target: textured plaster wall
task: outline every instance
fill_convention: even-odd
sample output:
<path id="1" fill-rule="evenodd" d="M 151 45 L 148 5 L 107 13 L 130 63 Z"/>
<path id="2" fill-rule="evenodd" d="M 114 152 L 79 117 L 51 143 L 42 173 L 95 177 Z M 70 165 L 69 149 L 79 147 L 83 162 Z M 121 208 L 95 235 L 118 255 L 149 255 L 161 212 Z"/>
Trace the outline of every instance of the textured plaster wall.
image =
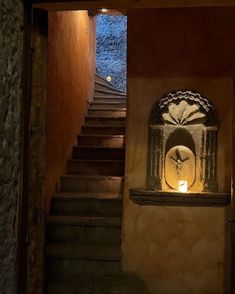
<path id="1" fill-rule="evenodd" d="M 128 108 L 126 166 L 123 241 L 123 268 L 142 277 L 150 293 L 223 293 L 225 261 L 224 255 L 225 243 L 225 208 L 154 207 L 134 205 L 129 199 L 128 188 L 146 187 L 148 118 L 153 106 L 161 96 L 170 91 L 177 89 L 193 89 L 212 99 L 218 111 L 221 123 L 218 142 L 219 147 L 218 156 L 218 178 L 221 191 L 230 191 L 231 149 L 231 119 L 233 88 L 232 61 L 235 50 L 235 9 L 206 8 L 202 9 L 169 9 L 147 10 L 133 10 L 128 13 Z"/>
<path id="2" fill-rule="evenodd" d="M 23 36 L 22 32 L 23 18 L 23 6 L 21 1 L 15 0 L 2 0 L 0 7 L 0 42 L 1 46 L 0 53 L 0 129 L 0 293 L 5 294 L 15 293 L 16 269 L 16 215 L 18 192 L 18 179 L 19 165 L 20 143 L 20 121 L 21 87 L 22 65 Z"/>
<path id="3" fill-rule="evenodd" d="M 108 76 L 112 76 L 112 84 L 113 84 L 120 89 L 126 90 L 126 72 L 127 66 L 126 62 L 127 38 L 127 17 L 125 16 L 97 15 L 97 33 L 96 38 L 97 42 L 96 47 L 96 66 L 99 74 L 105 78 Z"/>
<path id="4" fill-rule="evenodd" d="M 87 101 L 91 101 L 93 96 L 94 77 L 95 69 L 95 19 L 88 16 L 87 11 L 79 11 L 75 12 L 53 12 L 49 13 L 48 49 L 48 90 L 46 122 L 46 174 L 47 212 L 50 204 L 50 200 L 58 185 L 60 176 L 66 172 L 66 164 L 71 155 L 73 145 L 76 144 L 76 139 L 85 116 L 87 105 Z"/>

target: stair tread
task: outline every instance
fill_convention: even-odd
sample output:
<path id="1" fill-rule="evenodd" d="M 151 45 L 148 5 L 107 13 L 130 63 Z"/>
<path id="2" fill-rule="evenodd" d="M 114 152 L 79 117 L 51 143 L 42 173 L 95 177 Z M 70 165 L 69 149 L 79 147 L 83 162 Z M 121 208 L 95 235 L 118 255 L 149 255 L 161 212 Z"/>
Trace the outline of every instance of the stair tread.
<path id="1" fill-rule="evenodd" d="M 72 199 L 83 200 L 90 200 L 105 201 L 109 200 L 110 201 L 122 201 L 122 194 L 114 193 L 63 193 L 62 192 L 54 194 L 53 198 L 56 199 L 61 199 L 68 200 Z"/>
<path id="2" fill-rule="evenodd" d="M 101 125 L 103 124 L 98 125 L 100 124 L 94 125 L 85 124 L 84 126 L 83 124 L 83 127 L 87 127 L 98 128 L 125 128 L 125 126 L 119 125 L 121 126 L 117 125 Z"/>
<path id="3" fill-rule="evenodd" d="M 64 258 L 68 259 L 75 258 L 86 259 L 99 260 L 116 261 L 120 260 L 121 255 L 120 248 L 119 246 L 107 246 L 95 245 L 97 246 L 91 245 L 80 245 L 56 244 L 52 244 L 47 246 L 47 256 L 59 258 Z"/>
<path id="4" fill-rule="evenodd" d="M 120 282 L 125 283 L 133 283 L 137 283 L 142 284 L 142 281 L 136 277 L 128 275 L 125 275 L 125 273 L 119 273 L 121 274 L 111 275 L 107 275 L 89 274 L 72 275 L 60 274 L 54 274 L 49 277 L 49 281 L 58 282 L 64 282 L 69 283 L 74 282 L 81 281 L 85 283 L 88 281 L 98 282 L 102 284 L 113 283 L 117 284 L 117 286 Z"/>
<path id="5" fill-rule="evenodd" d="M 113 95 L 113 93 L 111 94 L 108 95 L 110 96 L 101 95 L 97 95 L 97 94 L 92 97 L 95 99 L 101 99 L 99 98 L 104 99 L 125 99 L 126 101 L 126 95 L 120 95 L 116 94 L 118 95 Z"/>
<path id="6" fill-rule="evenodd" d="M 86 137 L 103 137 L 118 138 L 122 138 L 126 136 L 121 134 L 120 135 L 116 135 L 102 134 L 101 134 L 81 134 L 77 136 Z"/>
<path id="7" fill-rule="evenodd" d="M 122 91 L 117 88 L 111 84 L 108 84 L 108 83 L 104 78 L 103 82 L 96 80 L 95 81 L 95 86 L 97 85 L 105 87 L 108 89 L 113 90 L 111 91 L 116 91 L 117 93 L 121 93 L 125 94 L 126 93 Z"/>
<path id="8" fill-rule="evenodd" d="M 105 102 L 97 101 L 92 101 L 91 104 L 98 105 L 106 104 L 109 105 L 115 105 L 124 104 L 124 102 L 119 102 L 115 101 L 109 102 L 110 101 Z"/>
<path id="9" fill-rule="evenodd" d="M 115 180 L 124 179 L 124 177 L 122 176 L 117 176 L 101 175 L 88 175 L 78 174 L 74 175 L 70 174 L 66 174 L 61 177 L 67 177 L 78 178 L 76 177 L 84 178 L 88 178 L 100 180 L 106 179 L 110 179 Z"/>
<path id="10" fill-rule="evenodd" d="M 106 85 L 111 87 L 118 91 L 125 93 L 124 92 L 124 91 L 119 89 L 119 88 L 110 82 L 105 79 L 106 78 L 100 75 L 100 74 L 96 72 L 95 74 L 95 78 L 94 82 L 101 83 L 102 85 Z"/>
<path id="11" fill-rule="evenodd" d="M 123 120 L 127 118 L 123 116 L 115 116 L 117 117 L 113 116 L 109 116 L 95 115 L 92 116 L 86 115 L 85 118 L 100 118 L 100 119 L 104 118 L 105 119 L 110 118 L 114 120 L 122 119 Z"/>
<path id="12" fill-rule="evenodd" d="M 89 108 L 89 111 L 126 111 L 126 107 L 114 108 L 109 107 L 111 108 L 98 108 L 92 107 L 94 108 Z"/>
<path id="13" fill-rule="evenodd" d="M 87 148 L 91 149 L 89 148 L 96 149 L 106 149 L 113 150 L 111 149 L 116 150 L 125 150 L 125 147 L 115 147 L 109 146 L 111 147 L 107 146 L 94 146 L 84 145 L 82 146 L 76 146 L 74 147 L 81 148 Z"/>
<path id="14" fill-rule="evenodd" d="M 126 93 L 118 92 L 114 90 L 107 90 L 103 89 L 105 90 L 101 89 L 95 89 L 95 92 L 104 93 L 104 94 L 113 95 L 122 96 L 126 96 Z"/>
<path id="15" fill-rule="evenodd" d="M 120 227 L 122 221 L 121 217 L 99 217 L 75 216 L 66 216 L 54 215 L 50 215 L 46 218 L 48 223 L 65 224 L 77 225 L 90 226 L 105 226 L 116 227 Z"/>
<path id="16" fill-rule="evenodd" d="M 120 163 L 120 162 L 124 163 L 126 161 L 122 159 L 116 159 L 118 160 L 112 159 L 69 159 L 68 162 L 85 162 L 100 163 L 104 162 L 105 163 Z"/>

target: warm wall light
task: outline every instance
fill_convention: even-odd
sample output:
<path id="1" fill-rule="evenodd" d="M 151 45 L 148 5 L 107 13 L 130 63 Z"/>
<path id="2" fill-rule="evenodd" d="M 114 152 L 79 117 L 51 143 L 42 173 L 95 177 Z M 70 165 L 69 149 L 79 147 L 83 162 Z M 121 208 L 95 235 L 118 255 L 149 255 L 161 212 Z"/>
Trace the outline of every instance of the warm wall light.
<path id="1" fill-rule="evenodd" d="M 107 76 L 106 79 L 109 83 L 110 82 L 112 81 L 112 77 L 111 76 Z"/>
<path id="2" fill-rule="evenodd" d="M 187 183 L 188 185 L 187 181 L 183 180 L 179 180 L 178 185 L 178 190 L 179 192 L 186 193 L 187 191 Z"/>

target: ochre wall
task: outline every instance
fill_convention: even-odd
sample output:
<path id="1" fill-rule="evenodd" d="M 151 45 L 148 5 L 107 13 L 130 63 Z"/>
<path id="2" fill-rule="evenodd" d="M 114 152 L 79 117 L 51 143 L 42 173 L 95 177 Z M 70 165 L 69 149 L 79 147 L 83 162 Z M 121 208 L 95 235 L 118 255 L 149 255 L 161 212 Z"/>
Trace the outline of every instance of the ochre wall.
<path id="1" fill-rule="evenodd" d="M 222 293 L 224 288 L 224 278 L 225 260 L 224 256 L 225 242 L 225 208 L 172 207 L 142 206 L 134 205 L 129 199 L 129 188 L 146 187 L 146 180 L 148 120 L 154 104 L 167 92 L 179 89 L 192 89 L 198 91 L 213 101 L 218 112 L 221 123 L 218 141 L 218 178 L 220 191 L 230 191 L 231 147 L 231 117 L 233 90 L 232 63 L 235 50 L 235 9 L 211 8 L 183 9 L 132 10 L 128 12 L 128 78 L 127 137 L 125 191 L 123 233 L 123 266 L 124 270 L 134 273 L 143 279 L 150 293 Z"/>
<path id="2" fill-rule="evenodd" d="M 87 102 L 92 100 L 93 93 L 95 66 L 95 18 L 88 17 L 87 11 L 78 11 L 76 12 L 53 12 L 49 13 L 48 53 L 48 95 L 47 104 L 46 133 L 47 138 L 46 143 L 46 187 L 47 199 L 46 208 L 48 212 L 51 198 L 57 187 L 59 190 L 59 179 L 62 174 L 66 173 L 66 164 L 71 155 L 73 145 L 76 144 L 76 139 L 84 119 L 87 107 Z"/>

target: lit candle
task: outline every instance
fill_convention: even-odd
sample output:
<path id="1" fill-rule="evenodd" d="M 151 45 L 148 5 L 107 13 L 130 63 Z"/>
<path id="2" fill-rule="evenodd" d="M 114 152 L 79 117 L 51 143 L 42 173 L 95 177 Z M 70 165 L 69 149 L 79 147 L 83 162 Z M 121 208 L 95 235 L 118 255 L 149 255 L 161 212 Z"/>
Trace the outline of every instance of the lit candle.
<path id="1" fill-rule="evenodd" d="M 178 185 L 178 191 L 184 193 L 188 192 L 187 191 L 187 181 L 183 180 L 179 180 Z"/>

